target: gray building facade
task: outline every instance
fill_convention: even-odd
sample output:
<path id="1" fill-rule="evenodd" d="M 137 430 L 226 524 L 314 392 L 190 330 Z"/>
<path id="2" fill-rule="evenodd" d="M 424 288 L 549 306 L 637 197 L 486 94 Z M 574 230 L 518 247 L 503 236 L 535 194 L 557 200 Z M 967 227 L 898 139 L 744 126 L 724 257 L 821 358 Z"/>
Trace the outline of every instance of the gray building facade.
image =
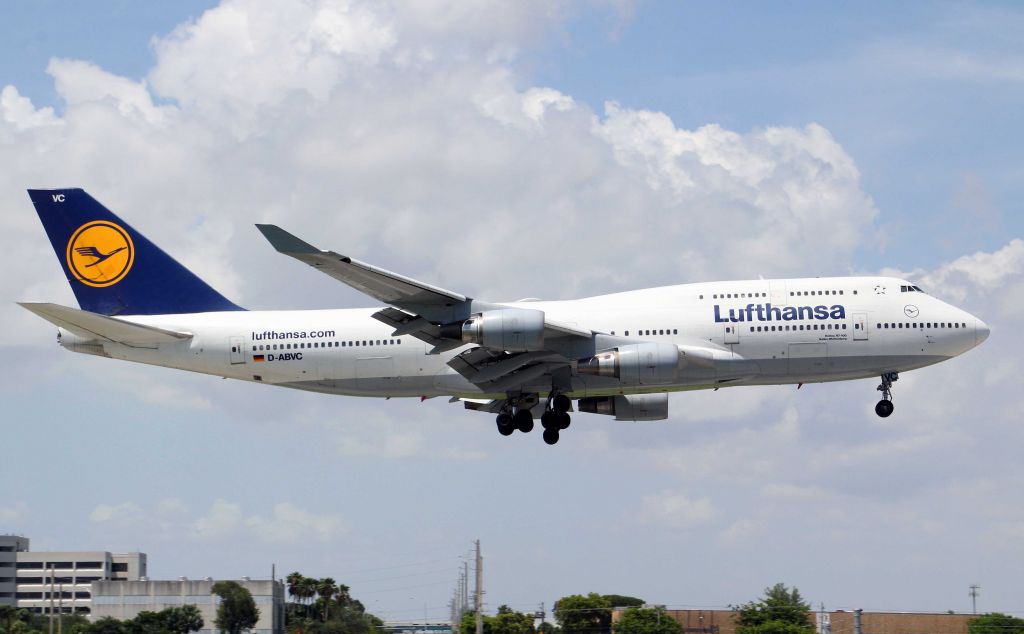
<path id="1" fill-rule="evenodd" d="M 16 607 L 43 614 L 56 613 L 90 615 L 92 606 L 92 595 L 91 584 L 96 581 L 111 580 L 119 582 L 139 579 L 147 574 L 147 558 L 145 553 L 113 553 L 101 551 L 32 552 L 27 550 L 27 543 L 26 549 L 15 553 L 15 593 Z"/>
<path id="2" fill-rule="evenodd" d="M 92 620 L 110 616 L 120 620 L 133 619 L 140 611 L 158 611 L 171 607 L 178 607 L 189 604 L 194 605 L 201 611 L 205 627 L 199 631 L 212 633 L 217 631 L 214 625 L 219 598 L 211 593 L 215 581 L 211 579 L 201 580 L 182 579 L 177 581 L 142 580 L 138 581 L 96 581 L 92 583 Z M 251 593 L 260 613 L 259 621 L 251 631 L 257 634 L 284 634 L 284 585 L 279 581 L 243 579 L 237 581 Z"/>
<path id="3" fill-rule="evenodd" d="M 16 595 L 17 591 L 16 574 L 17 554 L 29 550 L 29 538 L 11 535 L 0 535 L 0 605 L 16 606 Z"/>

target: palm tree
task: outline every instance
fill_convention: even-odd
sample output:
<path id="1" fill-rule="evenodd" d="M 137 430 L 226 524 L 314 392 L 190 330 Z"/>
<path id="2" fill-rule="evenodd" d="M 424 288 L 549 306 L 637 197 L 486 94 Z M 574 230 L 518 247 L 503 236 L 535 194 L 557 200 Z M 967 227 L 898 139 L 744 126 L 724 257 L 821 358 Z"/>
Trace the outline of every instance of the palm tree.
<path id="1" fill-rule="evenodd" d="M 325 623 L 328 615 L 329 601 L 337 591 L 337 586 L 333 578 L 328 577 L 318 580 L 316 591 L 320 598 L 322 605 L 322 619 Z"/>
<path id="2" fill-rule="evenodd" d="M 315 596 L 317 592 L 318 580 L 311 578 L 306 578 L 304 577 L 301 582 L 300 587 L 300 596 L 308 602 Z"/>
<path id="3" fill-rule="evenodd" d="M 347 608 L 351 601 L 351 597 L 349 593 L 350 587 L 344 584 L 338 584 L 335 595 L 335 600 L 340 607 Z"/>
<path id="4" fill-rule="evenodd" d="M 292 597 L 293 601 L 299 598 L 301 593 L 300 588 L 304 578 L 302 574 L 296 571 L 296 572 L 291 573 L 286 577 L 286 581 L 288 588 L 289 595 Z"/>

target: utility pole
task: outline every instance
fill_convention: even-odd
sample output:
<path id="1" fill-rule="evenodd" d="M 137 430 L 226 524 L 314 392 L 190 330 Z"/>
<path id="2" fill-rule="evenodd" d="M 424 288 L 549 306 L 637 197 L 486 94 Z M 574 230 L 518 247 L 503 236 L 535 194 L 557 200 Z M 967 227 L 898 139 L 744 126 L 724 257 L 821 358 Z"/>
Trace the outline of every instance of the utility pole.
<path id="1" fill-rule="evenodd" d="M 49 628 L 49 634 L 54 634 L 54 596 L 55 574 L 54 567 L 51 563 L 50 585 Z"/>
<path id="2" fill-rule="evenodd" d="M 854 612 L 854 634 L 862 634 L 862 624 L 861 619 L 862 613 L 862 609 L 856 609 Z"/>
<path id="3" fill-rule="evenodd" d="M 482 598 L 483 586 L 483 560 L 480 548 L 480 540 L 475 540 L 475 595 L 474 599 L 475 617 L 475 634 L 483 634 Z"/>
<path id="4" fill-rule="evenodd" d="M 462 594 L 462 600 L 463 610 L 467 610 L 469 606 L 468 589 L 468 561 L 464 561 L 463 565 Z"/>
<path id="5" fill-rule="evenodd" d="M 976 605 L 976 600 L 979 593 L 978 592 L 980 589 L 980 585 L 976 584 L 971 584 L 969 587 L 969 595 L 972 600 L 972 613 L 976 615 L 977 614 Z"/>

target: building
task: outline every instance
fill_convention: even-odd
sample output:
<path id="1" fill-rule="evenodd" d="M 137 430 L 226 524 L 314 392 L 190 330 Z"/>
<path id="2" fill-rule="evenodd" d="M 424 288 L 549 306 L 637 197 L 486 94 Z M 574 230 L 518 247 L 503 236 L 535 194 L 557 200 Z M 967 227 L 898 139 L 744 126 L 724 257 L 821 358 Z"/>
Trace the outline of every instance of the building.
<path id="1" fill-rule="evenodd" d="M 220 598 L 211 593 L 215 580 L 189 580 L 183 578 L 177 581 L 157 581 L 149 580 L 127 581 L 96 581 L 92 583 L 92 621 L 106 616 L 122 620 L 133 619 L 140 611 L 159 611 L 171 607 L 178 607 L 188 604 L 195 605 L 201 611 L 205 626 L 200 632 L 215 632 L 214 622 Z M 250 591 L 260 613 L 259 621 L 251 631 L 257 634 L 282 634 L 284 630 L 284 585 L 279 581 L 243 579 L 237 582 Z"/>
<path id="2" fill-rule="evenodd" d="M 16 606 L 16 596 L 17 588 L 15 579 L 16 573 L 17 553 L 27 551 L 29 546 L 29 540 L 23 537 L 10 535 L 0 535 L 0 605 Z"/>
<path id="3" fill-rule="evenodd" d="M 977 615 L 967 614 L 892 612 L 865 612 L 861 612 L 861 631 L 866 634 L 968 634 L 968 623 Z M 681 624 L 684 634 L 736 634 L 736 625 L 733 610 L 665 610 L 665 614 Z M 854 611 L 819 611 L 808 615 L 809 621 L 815 624 L 818 634 L 854 634 Z M 623 609 L 618 608 L 613 611 L 613 623 L 621 617 Z"/>
<path id="4" fill-rule="evenodd" d="M 91 582 L 103 580 L 126 581 L 146 576 L 147 559 L 145 553 L 129 553 L 121 554 L 101 551 L 35 552 L 29 551 L 29 539 L 21 537 L 0 536 L 0 604 L 11 599 L 2 595 L 11 584 L 2 580 L 13 577 L 13 605 L 37 613 L 73 613 L 87 615 L 91 613 Z M 13 571 L 9 563 L 11 553 L 14 557 Z"/>

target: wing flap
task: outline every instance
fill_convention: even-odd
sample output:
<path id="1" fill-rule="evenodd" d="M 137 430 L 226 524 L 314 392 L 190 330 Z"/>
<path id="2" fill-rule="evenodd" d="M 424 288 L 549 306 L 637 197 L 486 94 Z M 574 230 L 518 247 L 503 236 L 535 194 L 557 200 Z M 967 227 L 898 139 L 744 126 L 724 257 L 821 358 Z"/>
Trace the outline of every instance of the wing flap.
<path id="1" fill-rule="evenodd" d="M 190 339 L 193 335 L 125 321 L 117 318 L 50 303 L 36 303 L 24 302 L 19 305 L 57 326 L 84 338 L 117 343 L 137 347 L 168 343 Z"/>

